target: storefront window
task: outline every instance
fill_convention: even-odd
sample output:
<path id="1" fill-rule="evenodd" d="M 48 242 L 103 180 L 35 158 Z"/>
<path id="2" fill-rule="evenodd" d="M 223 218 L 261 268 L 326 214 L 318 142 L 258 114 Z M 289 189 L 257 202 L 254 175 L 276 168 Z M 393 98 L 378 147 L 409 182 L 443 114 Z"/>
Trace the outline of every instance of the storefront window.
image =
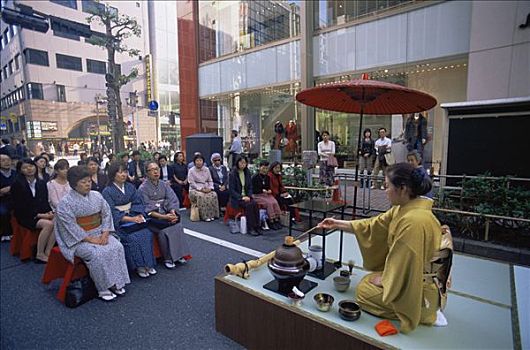
<path id="1" fill-rule="evenodd" d="M 219 135 L 223 136 L 225 148 L 229 147 L 231 130 L 237 130 L 242 138 L 244 151 L 250 158 L 266 157 L 275 149 L 279 150 L 283 160 L 290 160 L 294 157 L 300 158 L 301 142 L 300 144 L 301 127 L 300 106 L 294 98 L 299 89 L 296 84 L 282 86 L 231 94 L 218 97 L 201 100 L 201 115 L 208 115 L 208 119 L 202 121 L 203 126 L 211 119 L 216 119 Z"/>
<path id="2" fill-rule="evenodd" d="M 423 0 L 358 0 L 354 1 L 350 0 L 320 0 L 315 3 L 315 29 L 319 29 L 342 24 L 362 18 L 369 15 L 378 14 L 382 12 L 391 10 L 411 4 L 419 2 L 423 2 Z"/>
<path id="3" fill-rule="evenodd" d="M 439 107 L 442 102 L 466 101 L 467 67 L 467 58 L 462 59 L 414 64 L 394 69 L 382 69 L 371 72 L 367 72 L 370 79 L 388 82 L 412 88 L 429 94 L 435 97 L 439 103 L 432 110 L 423 112 L 428 121 L 428 140 L 424 153 L 424 162 L 430 166 L 431 164 L 436 168 L 441 159 L 442 141 L 441 131 L 444 127 L 444 111 Z M 333 112 L 316 109 L 316 132 L 328 131 L 337 146 L 337 156 L 343 160 L 355 160 L 355 154 L 357 147 L 359 128 L 359 115 Z M 362 131 L 367 128 L 371 129 L 373 139 L 377 138 L 377 130 L 382 127 L 386 128 L 388 137 L 398 142 L 395 151 L 401 153 L 399 159 L 404 159 L 406 152 L 403 135 L 408 115 L 364 115 Z M 335 82 L 347 81 L 359 78 L 359 74 L 350 74 L 323 79 L 317 81 L 317 86 Z"/>
<path id="4" fill-rule="evenodd" d="M 200 63 L 214 58 L 241 51 L 299 35 L 300 21 L 300 1 L 274 1 L 268 0 L 222 1 L 200 0 L 199 5 L 199 17 Z"/>

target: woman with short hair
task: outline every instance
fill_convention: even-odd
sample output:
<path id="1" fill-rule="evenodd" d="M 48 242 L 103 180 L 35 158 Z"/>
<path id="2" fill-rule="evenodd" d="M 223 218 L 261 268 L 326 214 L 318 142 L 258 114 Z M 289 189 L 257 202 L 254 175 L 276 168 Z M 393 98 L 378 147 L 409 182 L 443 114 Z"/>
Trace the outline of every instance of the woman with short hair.
<path id="1" fill-rule="evenodd" d="M 205 158 L 201 155 L 196 155 L 193 160 L 194 165 L 188 172 L 188 179 L 190 187 L 189 197 L 192 205 L 197 205 L 201 219 L 207 222 L 209 222 L 219 217 L 219 206 L 216 192 L 214 190 L 214 186 L 211 174 L 209 170 L 205 165 Z"/>
<path id="2" fill-rule="evenodd" d="M 88 157 L 86 163 L 86 164 L 91 180 L 91 190 L 100 192 L 101 193 L 107 185 L 108 181 L 108 176 L 100 172 L 98 159 L 94 157 Z"/>
<path id="3" fill-rule="evenodd" d="M 55 232 L 58 244 L 64 257 L 69 261 L 73 263 L 75 256 L 81 258 L 87 266 L 91 277 L 94 282 L 100 298 L 105 301 L 110 301 L 125 293 L 124 286 L 130 282 L 123 245 L 111 234 L 114 228 L 110 207 L 99 192 L 90 190 L 92 183 L 87 168 L 82 166 L 74 166 L 68 170 L 67 177 L 72 190 L 62 199 L 57 208 L 57 215 L 55 227 Z"/>

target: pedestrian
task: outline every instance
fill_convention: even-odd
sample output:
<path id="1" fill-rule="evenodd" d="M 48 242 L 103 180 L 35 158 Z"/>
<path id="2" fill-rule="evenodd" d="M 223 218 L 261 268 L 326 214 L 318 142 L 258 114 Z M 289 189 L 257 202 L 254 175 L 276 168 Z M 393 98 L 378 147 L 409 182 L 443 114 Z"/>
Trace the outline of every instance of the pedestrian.
<path id="1" fill-rule="evenodd" d="M 229 164 L 230 164 L 232 168 L 236 166 L 236 161 L 242 153 L 243 152 L 241 139 L 238 135 L 238 131 L 236 130 L 232 130 L 231 133 L 231 145 L 228 152 L 229 158 Z"/>
<path id="2" fill-rule="evenodd" d="M 359 172 L 361 176 L 361 188 L 366 187 L 370 187 L 370 177 L 372 170 L 374 161 L 375 149 L 375 143 L 371 136 L 371 130 L 367 128 L 363 133 L 363 137 L 358 157 L 359 161 Z M 366 179 L 364 176 L 364 172 L 366 169 L 367 173 Z"/>
<path id="3" fill-rule="evenodd" d="M 26 158 L 29 156 L 28 151 L 28 149 L 25 143 L 25 139 L 21 139 L 19 143 L 16 147 L 17 154 L 22 160 L 22 158 Z"/>
<path id="4" fill-rule="evenodd" d="M 375 189 L 376 186 L 383 190 L 386 188 L 381 182 L 378 177 L 379 171 L 381 170 L 383 174 L 383 178 L 385 177 L 386 171 L 388 164 L 386 155 L 391 153 L 392 142 L 390 138 L 386 137 L 386 128 L 383 127 L 378 130 L 379 138 L 375 142 L 376 160 L 375 162 L 373 175 L 377 178 L 372 183 L 371 189 Z"/>
<path id="5" fill-rule="evenodd" d="M 9 139 L 5 138 L 2 138 L 1 143 L 2 141 L 2 145 L 0 147 L 0 154 L 5 154 L 12 158 L 17 155 L 16 149 L 11 145 Z"/>
<path id="6" fill-rule="evenodd" d="M 78 143 L 74 143 L 73 148 L 73 150 L 74 154 L 73 152 L 74 157 L 77 156 L 79 151 L 80 147 Z"/>
<path id="7" fill-rule="evenodd" d="M 335 142 L 330 140 L 330 135 L 328 131 L 322 131 L 321 135 L 324 141 L 319 142 L 317 147 L 318 153 L 320 157 L 319 174 L 319 183 L 325 185 L 332 186 L 334 182 L 334 176 L 335 168 L 332 162 L 335 154 Z"/>

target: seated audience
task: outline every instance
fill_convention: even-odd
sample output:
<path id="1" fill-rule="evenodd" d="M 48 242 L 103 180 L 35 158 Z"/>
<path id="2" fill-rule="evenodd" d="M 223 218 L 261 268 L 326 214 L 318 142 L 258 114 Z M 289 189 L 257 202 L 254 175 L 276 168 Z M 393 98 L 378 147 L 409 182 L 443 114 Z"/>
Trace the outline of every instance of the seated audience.
<path id="1" fill-rule="evenodd" d="M 219 206 L 216 191 L 215 193 L 211 174 L 207 167 L 204 164 L 204 157 L 201 155 L 196 155 L 193 160 L 194 166 L 188 171 L 189 191 L 189 195 L 192 205 L 197 205 L 201 220 L 208 222 L 213 220 L 219 217 Z"/>
<path id="2" fill-rule="evenodd" d="M 59 247 L 64 257 L 69 261 L 73 263 L 75 255 L 83 260 L 87 266 L 91 277 L 94 282 L 100 298 L 105 301 L 110 301 L 125 293 L 124 286 L 130 282 L 123 246 L 115 237 L 110 234 L 114 229 L 110 208 L 99 192 L 90 190 L 91 186 L 91 179 L 86 167 L 74 166 L 68 170 L 67 177 L 72 190 L 61 200 L 57 208 L 57 216 L 55 224 L 55 233 Z"/>
<path id="3" fill-rule="evenodd" d="M 228 183 L 228 171 L 227 167 L 222 164 L 222 156 L 218 153 L 212 153 L 211 160 L 212 164 L 209 168 L 212 178 L 214 185 L 214 190 L 217 195 L 219 206 L 222 209 L 224 209 L 229 200 Z"/>
<path id="4" fill-rule="evenodd" d="M 269 172 L 268 174 L 270 181 L 270 187 L 272 194 L 276 199 L 282 209 L 286 210 L 287 208 L 291 213 L 291 217 L 294 222 L 295 216 L 294 209 L 290 208 L 290 205 L 294 204 L 293 198 L 287 191 L 283 185 L 281 172 L 282 170 L 282 166 L 280 162 L 273 162 L 269 168 Z"/>
<path id="5" fill-rule="evenodd" d="M 16 171 L 11 166 L 11 158 L 9 154 L 5 153 L 0 155 L 0 219 L 1 241 L 10 241 L 12 236 L 12 230 L 10 218 L 13 207 L 11 193 L 11 187 L 16 177 Z"/>
<path id="6" fill-rule="evenodd" d="M 132 160 L 128 164 L 129 181 L 133 183 L 137 189 L 140 186 L 144 179 L 145 175 L 145 168 L 143 160 L 141 160 L 141 156 L 140 151 L 136 150 L 132 152 Z"/>
<path id="7" fill-rule="evenodd" d="M 103 189 L 107 186 L 108 178 L 106 175 L 100 172 L 98 160 L 92 156 L 87 159 L 87 167 L 91 180 L 91 191 L 97 191 L 102 193 Z"/>
<path id="8" fill-rule="evenodd" d="M 229 174 L 229 182 L 230 204 L 234 209 L 243 208 L 245 213 L 247 225 L 247 232 L 252 235 L 256 236 L 262 234 L 259 213 L 259 209 L 257 203 L 252 198 L 253 193 L 250 172 L 247 166 L 247 160 L 245 156 L 240 156 L 236 161 L 236 165 Z"/>
<path id="9" fill-rule="evenodd" d="M 36 157 L 35 157 L 33 161 L 37 168 L 37 170 L 36 177 L 40 180 L 44 180 L 42 181 L 47 182 L 50 180 L 50 176 L 46 170 L 48 166 L 48 162 L 47 158 L 41 155 L 40 155 Z"/>
<path id="10" fill-rule="evenodd" d="M 111 179 L 107 187 L 103 190 L 102 194 L 109 205 L 112 215 L 115 229 L 124 247 L 127 264 L 130 270 L 135 270 L 140 277 L 146 278 L 157 273 L 154 267 L 157 264 L 153 254 L 153 240 L 152 233 L 148 228 L 145 216 L 145 207 L 139 194 L 137 189 L 131 183 L 127 182 L 128 172 L 126 163 L 121 162 L 115 162 L 110 165 L 109 170 L 109 179 Z"/>
<path id="11" fill-rule="evenodd" d="M 149 161 L 146 166 L 147 180 L 143 182 L 139 189 L 145 205 L 145 210 L 150 219 L 149 222 L 149 228 L 158 235 L 159 243 L 165 266 L 169 269 L 175 268 L 175 261 L 185 263 L 190 254 L 190 250 L 180 221 L 180 217 L 177 213 L 179 206 L 178 200 L 174 192 L 168 184 L 160 180 L 160 170 L 157 162 Z"/>
<path id="12" fill-rule="evenodd" d="M 174 158 L 173 171 L 173 176 L 172 187 L 176 195 L 177 195 L 180 206 L 183 207 L 183 192 L 184 190 L 188 191 L 189 186 L 187 178 L 188 174 L 188 168 L 185 162 L 185 158 L 183 152 L 175 152 Z"/>
<path id="13" fill-rule="evenodd" d="M 20 161 L 17 166 L 17 177 L 11 187 L 11 191 L 13 202 L 14 213 L 19 225 L 32 230 L 41 229 L 38 238 L 37 246 L 36 263 L 47 263 L 49 254 L 55 243 L 55 237 L 53 231 L 53 221 L 54 215 L 48 201 L 48 193 L 45 180 L 41 180 L 36 177 L 37 166 L 31 159 L 27 158 Z"/>
<path id="14" fill-rule="evenodd" d="M 88 157 L 86 153 L 82 152 L 84 153 L 80 153 L 80 159 L 77 164 L 79 166 L 87 165 L 87 157 Z"/>
<path id="15" fill-rule="evenodd" d="M 173 167 L 169 165 L 168 164 L 167 157 L 164 155 L 160 155 L 157 162 L 160 168 L 160 178 L 162 181 L 167 182 L 171 184 L 171 180 L 173 179 Z"/>
<path id="16" fill-rule="evenodd" d="M 269 169 L 269 161 L 264 160 L 259 163 L 259 171 L 252 178 L 252 185 L 253 197 L 256 202 L 267 210 L 267 215 L 269 219 L 269 227 L 275 230 L 281 229 L 280 219 L 281 211 L 280 207 L 272 192 L 270 184 L 270 179 L 267 174 Z"/>
<path id="17" fill-rule="evenodd" d="M 65 159 L 60 159 L 54 166 L 54 178 L 47 183 L 48 194 L 48 198 L 51 209 L 55 213 L 58 205 L 60 201 L 70 190 L 70 186 L 67 179 L 67 173 L 69 169 L 69 162 Z"/>

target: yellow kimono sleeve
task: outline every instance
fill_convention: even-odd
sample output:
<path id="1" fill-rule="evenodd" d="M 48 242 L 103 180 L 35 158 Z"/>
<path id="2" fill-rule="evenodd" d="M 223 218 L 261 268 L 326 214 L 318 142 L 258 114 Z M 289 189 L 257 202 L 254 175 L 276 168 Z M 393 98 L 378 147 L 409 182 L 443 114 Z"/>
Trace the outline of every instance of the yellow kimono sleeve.
<path id="1" fill-rule="evenodd" d="M 385 261 L 388 251 L 388 242 L 387 244 L 389 226 L 396 210 L 395 206 L 386 212 L 372 218 L 352 221 L 351 224 L 352 230 L 355 234 L 363 257 L 364 268 L 371 271 L 381 271 L 384 269 Z"/>
<path id="2" fill-rule="evenodd" d="M 389 249 L 384 270 L 382 275 L 383 295 L 382 300 L 385 305 L 391 306 L 399 319 L 401 324 L 400 332 L 407 333 L 415 329 L 420 322 L 423 299 L 423 232 L 416 226 L 406 223 L 396 225 L 396 233 L 394 242 Z"/>

